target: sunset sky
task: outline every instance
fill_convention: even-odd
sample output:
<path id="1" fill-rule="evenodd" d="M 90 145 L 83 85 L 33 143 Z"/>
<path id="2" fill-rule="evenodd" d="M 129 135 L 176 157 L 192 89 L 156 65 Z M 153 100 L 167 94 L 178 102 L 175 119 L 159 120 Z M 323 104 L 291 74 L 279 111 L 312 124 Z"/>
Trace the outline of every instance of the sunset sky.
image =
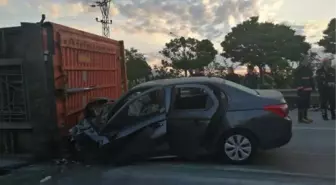
<path id="1" fill-rule="evenodd" d="M 321 38 L 321 34 L 332 17 L 336 17 L 335 12 L 335 0 L 226 0 L 114 0 L 110 11 L 113 22 L 111 33 L 111 38 L 125 41 L 126 48 L 134 47 L 146 54 L 151 65 L 157 64 L 160 60 L 160 56 L 156 54 L 172 37 L 168 32 L 172 32 L 179 36 L 188 36 L 195 37 L 200 39 L 205 38 L 212 40 L 220 53 L 222 49 L 219 44 L 232 27 L 251 16 L 259 15 L 262 21 L 268 20 L 278 22 L 284 22 L 294 28 L 298 34 L 306 35 L 309 42 L 314 43 Z M 93 0 L 0 0 L 0 27 L 18 25 L 22 22 L 35 22 L 39 21 L 42 13 L 47 14 L 47 21 L 51 21 L 91 32 L 97 34 L 101 35 L 101 25 L 95 22 L 94 18 L 100 16 L 99 9 L 89 7 L 89 3 L 93 2 Z M 319 51 L 322 49 L 315 46 L 315 50 Z M 244 67 L 239 69 L 244 71 Z"/>

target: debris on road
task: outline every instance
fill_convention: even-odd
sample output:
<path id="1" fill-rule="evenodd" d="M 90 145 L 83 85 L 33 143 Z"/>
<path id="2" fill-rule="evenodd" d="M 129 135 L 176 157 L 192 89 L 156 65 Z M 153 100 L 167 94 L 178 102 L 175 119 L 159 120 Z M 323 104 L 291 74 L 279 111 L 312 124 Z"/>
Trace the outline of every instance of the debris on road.
<path id="1" fill-rule="evenodd" d="M 41 182 L 39 183 L 43 183 L 46 182 L 52 178 L 51 176 L 47 176 L 39 181 Z"/>
<path id="2" fill-rule="evenodd" d="M 63 158 L 64 159 L 57 160 L 55 161 L 56 165 L 67 165 L 69 163 L 68 160 Z"/>

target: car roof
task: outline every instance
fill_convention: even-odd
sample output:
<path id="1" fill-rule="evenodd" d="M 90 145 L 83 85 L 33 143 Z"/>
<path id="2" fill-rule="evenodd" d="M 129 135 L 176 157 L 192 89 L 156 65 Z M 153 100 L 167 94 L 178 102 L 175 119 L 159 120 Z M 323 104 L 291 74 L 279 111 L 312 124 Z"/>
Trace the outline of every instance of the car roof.
<path id="1" fill-rule="evenodd" d="M 150 88 L 160 86 L 166 86 L 183 84 L 194 83 L 201 83 L 216 84 L 225 83 L 225 80 L 221 78 L 215 77 L 184 77 L 180 78 L 162 79 L 150 81 L 143 83 L 140 84 L 132 88 L 132 90 L 146 88 Z"/>

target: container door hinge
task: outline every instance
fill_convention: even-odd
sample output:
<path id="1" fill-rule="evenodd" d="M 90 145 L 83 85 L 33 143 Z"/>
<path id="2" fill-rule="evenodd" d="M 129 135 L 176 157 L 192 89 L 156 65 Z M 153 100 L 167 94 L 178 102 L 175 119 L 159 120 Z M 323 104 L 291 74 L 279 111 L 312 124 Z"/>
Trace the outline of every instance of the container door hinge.
<path id="1" fill-rule="evenodd" d="M 47 50 L 45 51 L 44 52 L 44 62 L 48 62 L 48 60 L 50 52 Z"/>

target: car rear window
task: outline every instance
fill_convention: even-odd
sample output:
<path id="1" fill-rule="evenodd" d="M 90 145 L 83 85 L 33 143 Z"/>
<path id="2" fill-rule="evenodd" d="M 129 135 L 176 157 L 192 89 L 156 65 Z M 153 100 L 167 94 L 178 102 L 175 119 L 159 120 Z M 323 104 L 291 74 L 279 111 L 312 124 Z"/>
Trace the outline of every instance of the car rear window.
<path id="1" fill-rule="evenodd" d="M 258 95 L 258 92 L 256 90 L 252 89 L 249 88 L 239 84 L 226 80 L 224 80 L 224 82 L 227 86 L 231 86 L 232 87 L 240 90 L 250 94 L 257 95 Z"/>

